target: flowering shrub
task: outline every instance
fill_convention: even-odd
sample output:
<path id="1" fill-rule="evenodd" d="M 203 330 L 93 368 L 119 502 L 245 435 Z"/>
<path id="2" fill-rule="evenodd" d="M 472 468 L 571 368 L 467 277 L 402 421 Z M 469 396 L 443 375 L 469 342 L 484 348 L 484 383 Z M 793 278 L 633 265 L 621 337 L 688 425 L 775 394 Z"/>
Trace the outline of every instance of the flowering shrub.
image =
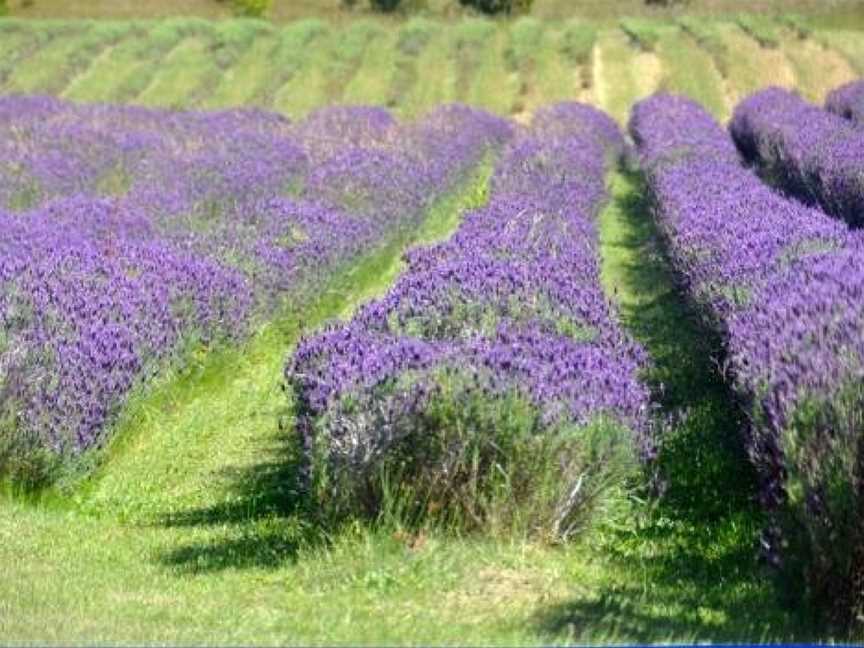
<path id="1" fill-rule="evenodd" d="M 623 150 L 621 134 L 608 117 L 585 106 L 564 104 L 538 113 L 530 130 L 511 145 L 494 173 L 490 205 L 469 214 L 451 239 L 437 246 L 412 251 L 406 258 L 409 269 L 385 297 L 362 308 L 352 321 L 302 341 L 285 371 L 298 396 L 301 432 L 307 467 L 306 486 L 324 509 L 336 514 L 355 511 L 378 516 L 396 492 L 411 521 L 423 520 L 429 512 L 469 527 L 499 523 L 566 539 L 590 520 L 589 510 L 622 484 L 639 449 L 646 458 L 653 452 L 646 433 L 648 393 L 635 376 L 646 360 L 643 351 L 620 330 L 600 285 L 594 217 L 605 198 L 606 161 Z"/>
<path id="2" fill-rule="evenodd" d="M 843 118 L 808 103 L 792 92 L 778 88 L 769 88 L 752 95 L 737 106 L 730 127 L 732 135 L 744 155 L 767 170 L 783 188 L 821 207 L 827 212 L 857 227 L 864 224 L 864 132 Z"/>
<path id="3" fill-rule="evenodd" d="M 404 228 L 416 227 L 425 209 L 510 132 L 499 119 L 458 106 L 440 109 L 414 125 L 399 125 L 383 111 L 370 122 L 364 109 L 322 112 L 295 126 L 275 114 L 241 110 L 218 113 L 179 113 L 113 106 L 73 106 L 48 98 L 11 98 L 0 101 L 0 166 L 7 171 L 0 178 L 0 232 L 0 377 L 0 418 L 8 444 L 0 449 L 0 471 L 39 474 L 21 449 L 48 450 L 54 458 L 74 458 L 108 441 L 112 421 L 132 390 L 160 371 L 166 362 L 181 362 L 189 348 L 242 338 L 256 318 L 267 317 L 285 300 L 307 298 L 336 271 L 389 240 Z M 327 192 L 315 184 L 326 177 Z"/>
<path id="4" fill-rule="evenodd" d="M 827 110 L 842 117 L 849 119 L 859 125 L 864 125 L 864 80 L 858 80 L 846 84 L 832 91 L 827 97 L 825 106 Z"/>
<path id="5" fill-rule="evenodd" d="M 636 104 L 630 123 L 673 264 L 693 301 L 725 340 L 727 376 L 750 416 L 746 439 L 750 457 L 761 476 L 760 502 L 772 513 L 773 522 L 763 536 L 764 556 L 793 579 L 794 587 L 841 624 L 855 623 L 862 610 L 861 578 L 864 573 L 862 510 L 864 503 L 864 450 L 860 436 L 864 402 L 860 386 L 864 368 L 864 280 L 860 262 L 864 249 L 861 236 L 825 214 L 778 195 L 737 162 L 729 136 L 699 105 L 681 97 L 658 95 Z"/>

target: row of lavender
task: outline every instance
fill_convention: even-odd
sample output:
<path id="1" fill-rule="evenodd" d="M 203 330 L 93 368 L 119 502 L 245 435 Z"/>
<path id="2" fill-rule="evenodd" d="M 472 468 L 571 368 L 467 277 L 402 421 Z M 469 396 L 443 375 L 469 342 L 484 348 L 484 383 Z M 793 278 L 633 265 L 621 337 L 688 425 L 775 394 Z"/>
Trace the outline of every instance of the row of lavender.
<path id="1" fill-rule="evenodd" d="M 648 394 L 636 375 L 645 362 L 644 352 L 619 328 L 601 287 L 594 218 L 606 197 L 604 178 L 608 163 L 622 152 L 623 140 L 615 124 L 599 111 L 577 104 L 563 104 L 537 112 L 530 129 L 517 137 L 495 170 L 489 206 L 469 214 L 450 241 L 407 254 L 408 270 L 384 298 L 366 305 L 348 324 L 336 325 L 302 342 L 285 371 L 298 397 L 299 427 L 306 459 L 306 487 L 330 510 L 380 514 L 387 499 L 401 501 L 409 513 L 437 512 L 439 518 L 455 517 L 470 524 L 519 523 L 562 540 L 586 522 L 588 510 L 622 482 L 637 453 L 652 454 L 647 436 Z"/>
<path id="2" fill-rule="evenodd" d="M 415 227 L 432 202 L 450 189 L 493 148 L 509 138 L 510 127 L 499 119 L 459 106 L 440 108 L 416 124 L 398 125 L 385 111 L 376 109 L 330 109 L 294 126 L 279 116 L 256 112 L 180 113 L 111 106 L 75 106 L 44 98 L 13 98 L 0 101 L 0 197 L 8 210 L 0 212 L 0 416 L 5 459 L 31 449 L 47 448 L 53 457 L 76 455 L 103 443 L 111 421 L 133 387 L 154 374 L 193 341 L 208 344 L 219 338 L 238 339 L 286 298 L 312 297 L 336 271 L 406 228 Z"/>
<path id="3" fill-rule="evenodd" d="M 825 108 L 833 113 L 850 120 L 859 125 L 864 126 L 864 79 L 848 83 L 836 89 L 830 93 L 826 99 Z"/>
<path id="4" fill-rule="evenodd" d="M 731 138 L 700 106 L 684 98 L 660 94 L 636 105 L 630 123 L 672 262 L 684 282 L 685 289 L 726 342 L 728 378 L 751 417 L 747 440 L 750 456 L 762 478 L 760 497 L 775 519 L 763 538 L 767 559 L 786 566 L 816 603 L 828 606 L 831 614 L 848 623 L 864 604 L 856 585 L 864 567 L 864 481 L 861 424 L 864 402 L 861 380 L 864 370 L 864 240 L 828 215 L 776 194 L 753 173 L 742 166 Z"/>
<path id="5" fill-rule="evenodd" d="M 810 104 L 793 92 L 778 88 L 770 88 L 753 94 L 736 108 L 730 127 L 735 142 L 748 160 L 755 162 L 771 174 L 781 187 L 856 227 L 864 226 L 864 129 L 839 115 Z M 858 110 L 855 97 L 864 93 L 864 84 L 854 84 L 839 89 L 829 99 L 829 105 L 843 114 L 856 115 Z"/>

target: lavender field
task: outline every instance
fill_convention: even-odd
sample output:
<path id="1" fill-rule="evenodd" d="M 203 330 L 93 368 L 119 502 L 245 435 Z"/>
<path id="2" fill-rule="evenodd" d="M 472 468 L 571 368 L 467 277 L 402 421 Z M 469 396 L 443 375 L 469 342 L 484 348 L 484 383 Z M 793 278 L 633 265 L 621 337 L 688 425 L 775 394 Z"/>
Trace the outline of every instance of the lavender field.
<path id="1" fill-rule="evenodd" d="M 0 94 L 0 568 L 0 643 L 443 643 L 504 644 L 864 640 L 864 220 L 864 79 L 813 92 L 756 83 L 715 103 L 661 89 L 604 105 L 560 96 L 515 112 L 424 100 L 408 110 L 334 102 L 293 117 L 251 105 L 221 110 L 154 107 L 155 102 L 84 102 L 22 91 Z M 671 32 L 636 20 L 621 22 L 625 33 L 647 47 L 670 47 Z M 754 37 L 771 35 L 771 24 L 739 16 L 738 25 Z M 699 22 L 678 24 L 698 36 Z"/>

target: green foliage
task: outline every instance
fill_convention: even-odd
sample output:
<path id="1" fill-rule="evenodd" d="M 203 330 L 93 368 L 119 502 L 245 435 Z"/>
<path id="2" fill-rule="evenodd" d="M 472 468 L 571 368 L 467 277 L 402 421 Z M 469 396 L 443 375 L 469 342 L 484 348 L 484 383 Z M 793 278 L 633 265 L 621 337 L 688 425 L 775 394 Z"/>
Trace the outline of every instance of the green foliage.
<path id="1" fill-rule="evenodd" d="M 263 34 L 274 31 L 270 23 L 254 19 L 245 18 L 219 23 L 213 35 L 212 49 L 217 63 L 221 68 L 228 68 L 245 51 L 250 47 L 255 39 Z"/>
<path id="2" fill-rule="evenodd" d="M 767 48 L 777 48 L 780 43 L 780 35 L 777 23 L 773 19 L 757 14 L 747 13 L 749 14 L 739 14 L 736 19 L 737 25 L 746 33 L 758 42 L 760 46 Z"/>
<path id="3" fill-rule="evenodd" d="M 499 14 L 508 14 L 529 13 L 532 7 L 534 0 L 458 0 L 462 5 L 470 7 L 484 13 L 492 15 Z"/>
<path id="4" fill-rule="evenodd" d="M 270 8 L 272 0 L 232 0 L 234 14 L 239 17 L 256 18 L 261 18 L 266 15 Z"/>
<path id="5" fill-rule="evenodd" d="M 420 377 L 404 375 L 397 386 L 381 386 L 382 390 L 409 388 L 415 380 L 433 381 L 432 396 L 420 411 L 409 414 L 408 431 L 382 456 L 367 465 L 347 467 L 329 460 L 326 445 L 320 445 L 313 466 L 315 503 L 325 516 L 340 519 L 357 515 L 390 522 L 413 529 L 434 526 L 466 531 L 482 531 L 520 537 L 537 537 L 556 542 L 569 540 L 621 509 L 629 480 L 638 473 L 631 433 L 616 423 L 600 420 L 588 425 L 544 422 L 544 413 L 516 390 L 493 396 L 476 389 L 473 380 L 455 367 Z"/>
<path id="6" fill-rule="evenodd" d="M 780 22 L 793 31 L 798 38 L 803 40 L 812 36 L 814 32 L 813 26 L 811 24 L 805 16 L 798 14 L 786 14 L 780 17 Z"/>
<path id="7" fill-rule="evenodd" d="M 24 431 L 18 423 L 21 404 L 15 396 L 15 386 L 20 374 L 14 368 L 0 366 L 3 372 L 0 376 L 0 484 L 6 484 L 18 491 L 29 493 L 38 491 L 50 483 L 56 473 L 57 459 L 44 447 L 44 442 L 33 434 Z"/>
<path id="8" fill-rule="evenodd" d="M 7 0 L 0 0 L 0 16 L 4 16 L 8 14 L 8 9 Z"/>
<path id="9" fill-rule="evenodd" d="M 565 27 L 562 35 L 561 44 L 561 51 L 568 60 L 575 65 L 585 65 L 590 62 L 593 48 L 596 41 L 597 31 L 595 26 L 578 20 L 574 20 L 569 22 Z"/>
<path id="10" fill-rule="evenodd" d="M 620 24 L 621 28 L 633 42 L 642 50 L 648 52 L 655 51 L 660 40 L 661 36 L 661 24 L 655 21 L 636 18 L 627 18 L 621 20 Z"/>
<path id="11" fill-rule="evenodd" d="M 784 578 L 806 602 L 822 614 L 825 621 L 844 629 L 855 628 L 859 633 L 864 627 L 864 522 L 860 516 L 864 506 L 864 442 L 860 436 L 864 425 L 864 387 L 856 380 L 828 397 L 811 399 L 801 404 L 782 432 L 781 445 L 784 461 L 786 501 L 776 515 L 781 528 L 783 545 L 779 552 Z"/>
<path id="12" fill-rule="evenodd" d="M 397 37 L 396 46 L 400 54 L 405 56 L 416 57 L 423 51 L 435 34 L 438 28 L 438 24 L 426 18 L 419 17 L 413 18 L 400 29 Z"/>
<path id="13" fill-rule="evenodd" d="M 544 32 L 543 23 L 535 17 L 520 17 L 509 29 L 509 41 L 504 53 L 508 67 L 512 70 L 524 69 L 530 61 L 534 60 L 541 45 Z"/>
<path id="14" fill-rule="evenodd" d="M 728 76 L 730 67 L 728 63 L 731 55 L 728 46 L 717 27 L 716 23 L 709 19 L 693 16 L 686 16 L 679 19 L 678 23 L 684 32 L 694 39 L 700 47 L 711 55 L 718 70 L 724 76 Z"/>

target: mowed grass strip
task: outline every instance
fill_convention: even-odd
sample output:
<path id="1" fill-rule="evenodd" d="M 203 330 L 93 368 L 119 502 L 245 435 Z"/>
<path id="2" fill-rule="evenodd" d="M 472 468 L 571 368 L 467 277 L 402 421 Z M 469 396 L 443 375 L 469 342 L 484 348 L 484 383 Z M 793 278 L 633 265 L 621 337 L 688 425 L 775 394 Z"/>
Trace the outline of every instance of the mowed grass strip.
<path id="1" fill-rule="evenodd" d="M 85 50 L 93 45 L 93 24 L 89 22 L 82 23 L 58 22 L 52 21 L 32 34 L 28 25 L 19 28 L 33 39 L 17 49 L 8 61 L 5 70 L 0 67 L 0 89 L 5 93 L 48 93 L 64 80 L 58 77 L 58 70 L 62 71 L 67 64 L 67 59 L 71 57 L 77 63 L 91 54 Z"/>
<path id="2" fill-rule="evenodd" d="M 815 32 L 815 39 L 827 47 L 844 57 L 851 67 L 858 75 L 864 75 L 864 40 L 860 31 L 842 30 L 827 30 Z"/>
<path id="3" fill-rule="evenodd" d="M 452 53 L 453 41 L 455 30 L 435 22 L 434 26 L 429 26 L 425 44 L 416 57 L 416 81 L 405 95 L 401 103 L 403 114 L 409 116 L 420 114 L 432 106 L 456 101 L 460 72 L 465 60 Z"/>
<path id="4" fill-rule="evenodd" d="M 15 67 L 6 84 L 5 91 L 10 93 L 29 94 L 41 93 L 59 95 L 77 75 L 85 71 L 95 58 L 104 51 L 126 36 L 132 29 L 132 23 L 104 23 L 94 22 L 86 24 L 78 33 L 65 33 L 52 40 L 25 60 Z"/>
<path id="5" fill-rule="evenodd" d="M 341 99 L 342 103 L 359 105 L 382 104 L 387 105 L 395 72 L 397 56 L 396 45 L 398 33 L 394 30 L 376 26 L 358 62 L 356 70 L 345 87 Z"/>
<path id="6" fill-rule="evenodd" d="M 198 21 L 173 20 L 155 23 L 142 23 L 148 27 L 139 37 L 133 34 L 111 49 L 106 56 L 96 60 L 87 72 L 76 79 L 64 92 L 64 97 L 73 100 L 87 102 L 129 102 L 143 92 L 160 69 L 163 61 L 186 36 L 199 30 L 201 26 Z"/>
<path id="7" fill-rule="evenodd" d="M 362 20 L 351 24 L 343 30 L 333 30 L 315 40 L 314 46 L 309 46 L 298 62 L 298 69 L 279 91 L 274 100 L 274 108 L 299 119 L 318 107 L 344 103 L 343 97 L 346 88 L 351 82 L 362 62 L 367 48 L 380 33 L 381 27 L 372 20 Z M 382 96 L 376 103 L 383 101 Z"/>
<path id="8" fill-rule="evenodd" d="M 11 25 L 0 23 L 1 27 L 0 32 L 0 88 L 14 70 L 19 61 L 36 50 L 51 38 L 50 32 L 45 32 L 39 38 L 25 30 L 15 28 Z"/>
<path id="9" fill-rule="evenodd" d="M 411 93 L 420 80 L 419 58 L 428 47 L 438 27 L 437 23 L 421 17 L 412 19 L 400 27 L 395 37 L 392 66 L 392 74 L 387 92 L 386 105 L 398 111 L 403 115 L 410 116 L 408 101 Z"/>
<path id="10" fill-rule="evenodd" d="M 655 476 L 664 486 L 664 493 L 650 508 L 635 509 L 632 527 L 616 530 L 605 546 L 606 578 L 600 588 L 562 605 L 553 605 L 540 616 L 546 629 L 566 632 L 569 643 L 703 641 L 787 641 L 820 635 L 800 610 L 786 609 L 767 572 L 757 563 L 756 542 L 764 519 L 753 498 L 757 484 L 739 436 L 743 422 L 715 364 L 720 341 L 705 331 L 699 317 L 679 291 L 666 257 L 662 240 L 651 215 L 644 186 L 638 174 L 622 172 L 611 176 L 612 201 L 599 218 L 603 285 L 619 309 L 622 324 L 644 345 L 654 362 L 645 377 L 669 418 L 658 437 L 660 451 Z"/>
<path id="11" fill-rule="evenodd" d="M 260 73 L 261 83 L 253 96 L 253 102 L 259 105 L 269 106 L 287 113 L 292 111 L 288 108 L 294 101 L 295 95 L 305 84 L 306 92 L 311 94 L 312 90 L 308 75 L 317 71 L 315 63 L 329 34 L 329 28 L 324 22 L 316 20 L 305 20 L 288 26 L 282 29 L 278 36 L 279 43 L 271 58 L 258 64 L 265 69 Z"/>
<path id="12" fill-rule="evenodd" d="M 460 100 L 470 105 L 477 106 L 501 115 L 509 115 L 513 113 L 519 88 L 519 79 L 515 72 L 509 71 L 505 63 L 505 50 L 508 39 L 507 29 L 495 23 L 486 28 L 479 28 L 479 22 L 478 26 L 472 29 L 472 43 L 475 65 L 470 74 L 465 76 L 469 79 L 464 95 L 459 96 Z"/>
<path id="13" fill-rule="evenodd" d="M 518 78 L 518 89 L 512 113 L 526 118 L 541 106 L 579 98 L 583 90 L 583 81 L 579 60 L 571 60 L 565 52 L 564 38 L 569 35 L 566 31 L 535 18 L 525 17 L 512 24 L 509 31 L 509 42 L 505 51 L 505 56 L 508 67 Z M 590 45 L 587 49 L 590 58 Z"/>
<path id="14" fill-rule="evenodd" d="M 204 97 L 201 104 L 204 109 L 216 109 L 256 104 L 256 95 L 267 84 L 273 71 L 269 64 L 279 46 L 278 37 L 270 33 L 264 32 L 256 36 L 246 51 L 238 57 L 235 63 L 223 71 L 211 94 Z"/>
<path id="15" fill-rule="evenodd" d="M 663 72 L 662 87 L 679 94 L 684 94 L 701 103 L 718 119 L 724 119 L 731 114 L 732 107 L 727 102 L 724 90 L 724 82 L 711 56 L 692 39 L 675 27 L 668 27 L 659 31 L 656 50 Z"/>
<path id="16" fill-rule="evenodd" d="M 594 50 L 594 103 L 609 113 L 622 125 L 626 123 L 629 115 L 630 108 L 634 102 L 655 92 L 659 88 L 662 77 L 662 71 L 658 57 L 653 51 L 638 50 L 625 33 L 618 28 L 600 31 Z"/>
<path id="17" fill-rule="evenodd" d="M 537 107 L 562 100 L 582 100 L 610 110 L 622 124 L 632 101 L 659 89 L 686 94 L 705 104 L 714 115 L 724 119 L 741 98 L 771 83 L 798 88 L 809 100 L 820 101 L 829 89 L 864 71 L 864 41 L 856 31 L 821 31 L 808 17 L 792 16 L 722 19 L 689 15 L 673 23 L 639 17 L 603 25 L 577 20 L 555 22 L 527 16 L 511 21 L 492 21 L 474 17 L 448 23 L 423 17 L 391 22 L 356 16 L 337 25 L 310 18 L 281 27 L 249 20 L 232 20 L 216 23 L 194 18 L 127 22 L 124 34 L 120 23 L 1 20 L 0 30 L 0 87 L 9 92 L 60 94 L 71 100 L 127 102 L 166 107 L 215 108 L 250 106 L 269 108 L 299 119 L 319 107 L 339 103 L 384 105 L 405 116 L 417 115 L 437 104 L 460 101 L 526 121 Z"/>
<path id="18" fill-rule="evenodd" d="M 164 59 L 159 70 L 148 85 L 134 101 L 143 105 L 176 108 L 201 107 L 208 97 L 219 84 L 225 73 L 252 45 L 257 36 L 267 34 L 272 28 L 266 23 L 248 20 L 237 20 L 221 23 L 205 23 L 207 27 L 181 41 Z"/>

